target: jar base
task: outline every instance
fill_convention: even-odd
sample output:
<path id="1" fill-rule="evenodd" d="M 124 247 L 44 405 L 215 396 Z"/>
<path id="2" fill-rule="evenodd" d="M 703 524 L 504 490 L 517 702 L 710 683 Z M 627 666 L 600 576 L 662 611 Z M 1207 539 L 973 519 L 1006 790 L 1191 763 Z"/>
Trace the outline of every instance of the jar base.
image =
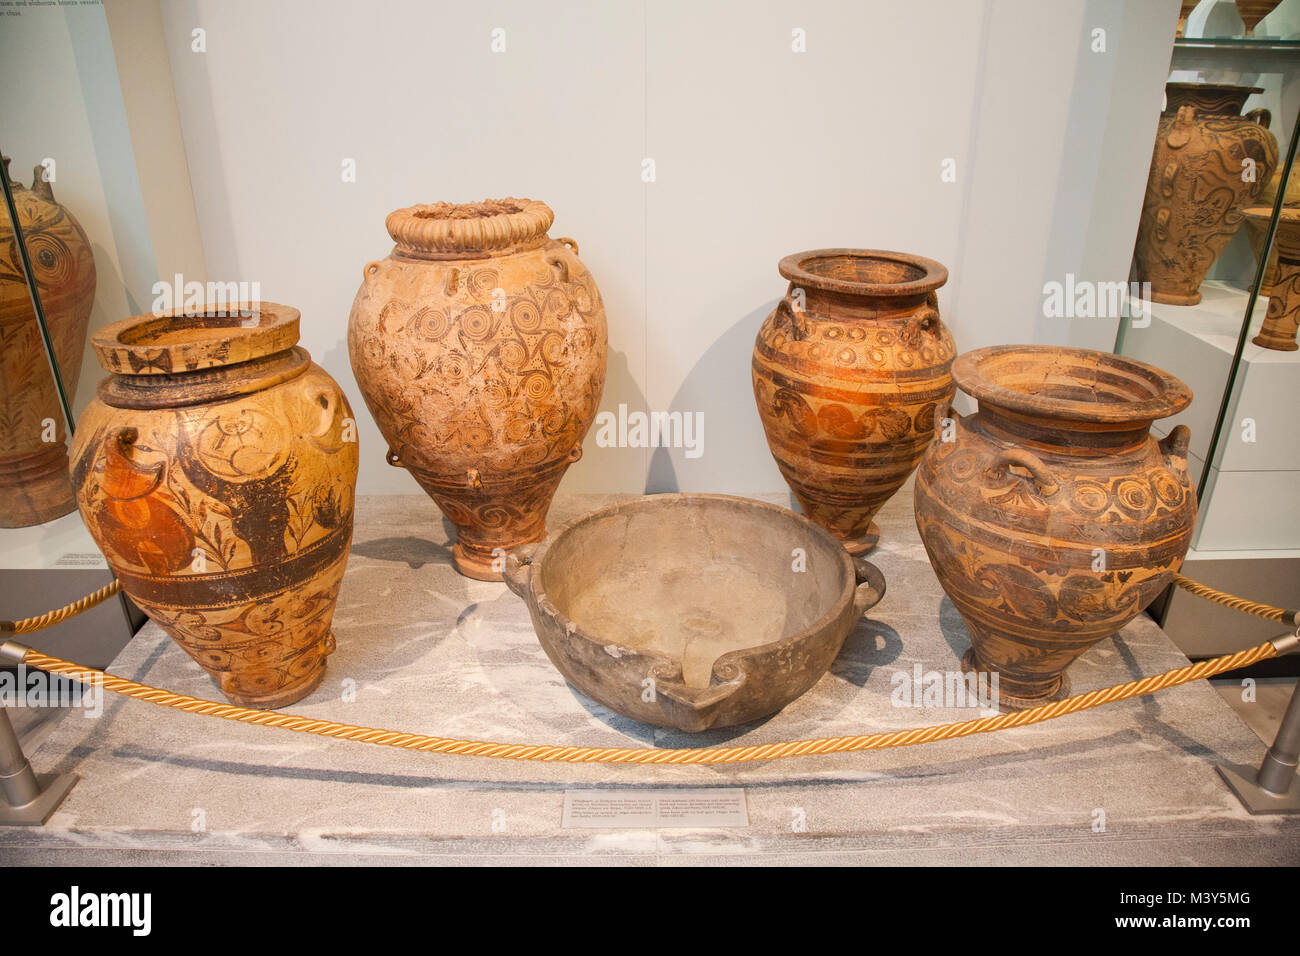
<path id="1" fill-rule="evenodd" d="M 1275 338 L 1271 337 L 1267 338 L 1262 334 L 1258 334 L 1252 339 L 1252 343 L 1261 347 L 1273 350 L 1288 351 L 1293 351 L 1300 350 L 1300 346 L 1295 339 Z"/>
<path id="2" fill-rule="evenodd" d="M 873 519 L 865 533 L 855 539 L 840 539 L 846 551 L 852 556 L 860 556 L 869 552 L 877 546 L 880 536 L 880 530 L 877 524 Z"/>
<path id="3" fill-rule="evenodd" d="M 1182 306 L 1191 306 L 1199 304 L 1202 300 L 1202 296 L 1198 291 L 1189 295 L 1182 295 L 1152 291 L 1151 296 L 1151 301 L 1158 303 Z"/>
<path id="4" fill-rule="evenodd" d="M 1058 701 L 1071 695 L 1069 676 L 1063 673 L 1059 678 L 1056 689 L 1043 695 L 1029 696 L 1015 695 L 999 689 L 998 698 L 998 709 L 1003 713 L 1017 712 L 1041 705 Z M 987 668 L 982 668 L 979 664 L 974 647 L 970 647 L 961 658 L 960 667 L 964 673 L 974 673 L 987 672 Z"/>
<path id="5" fill-rule="evenodd" d="M 36 526 L 66 515 L 78 509 L 67 469 L 66 456 L 62 459 L 62 468 L 36 477 L 23 480 L 15 486 L 0 480 L 0 528 L 10 529 Z"/>
<path id="6" fill-rule="evenodd" d="M 323 681 L 327 665 L 323 664 L 319 670 L 305 681 L 293 686 L 265 695 L 247 695 L 222 691 L 231 703 L 241 707 L 264 710 L 276 710 L 293 704 L 305 698 L 315 691 Z"/>
<path id="7" fill-rule="evenodd" d="M 483 557 L 477 553 L 464 548 L 458 541 L 452 548 L 453 563 L 457 571 L 464 576 L 480 581 L 499 582 L 503 580 L 502 571 L 495 569 L 493 559 Z"/>

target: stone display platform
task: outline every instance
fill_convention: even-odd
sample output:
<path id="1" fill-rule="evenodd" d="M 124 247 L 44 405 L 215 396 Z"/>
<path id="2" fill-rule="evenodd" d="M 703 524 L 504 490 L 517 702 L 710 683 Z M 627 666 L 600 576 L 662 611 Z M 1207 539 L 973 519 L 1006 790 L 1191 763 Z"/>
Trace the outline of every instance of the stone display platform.
<path id="1" fill-rule="evenodd" d="M 70 711 L 30 757 L 38 772 L 76 772 L 82 780 L 44 829 L 0 829 L 0 864 L 268 863 L 313 865 L 458 863 L 633 864 L 1294 864 L 1300 861 L 1300 817 L 1250 817 L 1215 773 L 1216 764 L 1258 764 L 1265 747 L 1204 682 L 1030 727 L 918 747 L 730 766 L 654 767 L 525 763 L 406 752 L 193 716 L 111 696 L 98 719 Z M 893 674 L 955 670 L 969 642 L 965 627 L 937 583 L 912 523 L 910 486 L 899 493 L 880 517 L 882 542 L 870 558 L 887 576 L 888 594 L 855 629 L 834 667 L 809 693 L 766 722 L 693 736 L 635 724 L 582 697 L 562 680 L 536 642 L 525 607 L 505 586 L 461 578 L 450 567 L 450 528 L 423 495 L 360 499 L 354 546 L 334 625 L 338 647 L 321 688 L 289 712 L 386 729 L 516 743 L 673 747 L 764 742 L 905 728 L 977 716 L 979 711 L 892 705 Z M 744 787 L 750 825 L 736 828 L 564 829 L 564 790 L 597 787 L 616 793 L 704 787 Z M 1143 616 L 1081 658 L 1070 671 L 1076 693 L 1183 665 L 1187 661 L 1153 622 Z M 115 659 L 111 672 L 182 693 L 220 700 L 208 677 L 151 623 Z M 551 513 L 552 528 L 614 498 L 561 495 Z"/>

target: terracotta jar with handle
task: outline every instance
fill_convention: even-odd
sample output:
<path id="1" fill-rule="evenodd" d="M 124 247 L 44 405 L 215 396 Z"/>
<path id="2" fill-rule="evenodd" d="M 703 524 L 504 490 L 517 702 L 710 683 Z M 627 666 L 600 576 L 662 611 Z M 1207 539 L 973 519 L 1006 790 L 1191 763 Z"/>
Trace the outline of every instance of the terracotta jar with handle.
<path id="1" fill-rule="evenodd" d="M 0 214 L 0 529 L 37 525 L 73 511 L 76 505 L 69 479 L 65 419 L 34 311 L 9 216 Z M 44 167 L 36 166 L 31 190 L 11 181 L 14 201 L 63 382 L 70 402 L 75 396 L 96 285 L 96 273 L 90 240 L 74 216 L 55 200 L 50 184 L 43 179 Z"/>
<path id="2" fill-rule="evenodd" d="M 916 522 L 936 575 L 970 632 L 972 647 L 962 661 L 963 669 L 999 673 L 1001 704 L 1011 710 L 1057 699 L 1069 693 L 1065 670 L 1079 655 L 1129 622 L 1168 585 L 1189 547 L 1196 511 L 1195 491 L 1187 471 L 1188 428 L 1179 424 L 1160 442 L 1149 433 L 1152 423 L 1185 409 L 1193 397 L 1183 382 L 1149 365 L 1116 355 L 1081 349 L 1029 345 L 982 348 L 959 356 L 952 369 L 958 386 L 979 401 L 976 414 L 963 418 L 948 410 L 942 411 L 936 437 L 918 468 L 914 494 Z"/>
<path id="3" fill-rule="evenodd" d="M 208 672 L 228 699 L 242 706 L 274 708 L 298 701 L 320 684 L 335 644 L 331 624 L 350 546 L 358 459 L 355 420 L 340 386 L 298 346 L 299 312 L 290 307 L 264 302 L 248 304 L 235 314 L 184 310 L 161 316 L 143 315 L 110 325 L 91 338 L 99 363 L 111 373 L 78 421 L 72 448 L 72 476 L 82 517 L 127 594 Z"/>
<path id="4" fill-rule="evenodd" d="M 1263 88 L 1203 83 L 1170 83 L 1166 85 L 1166 107 L 1160 118 L 1139 227 L 1135 253 L 1139 281 L 1149 282 L 1154 301 L 1177 305 L 1194 305 L 1200 302 L 1199 286 L 1243 222 L 1242 208 L 1258 202 L 1278 162 L 1278 144 L 1269 129 L 1269 111 L 1260 109 L 1239 115 L 1248 97 Z"/>
<path id="5" fill-rule="evenodd" d="M 787 293 L 759 330 L 752 357 L 752 378 L 756 402 L 771 452 L 806 515 L 834 534 L 852 555 L 866 553 L 879 539 L 873 516 L 909 477 L 932 438 L 934 410 L 955 394 L 950 368 L 957 351 L 952 337 L 938 317 L 936 290 L 947 281 L 947 268 L 932 260 L 904 253 L 840 248 L 797 253 L 782 259 L 779 269 L 790 284 Z"/>
<path id="6" fill-rule="evenodd" d="M 596 415 L 605 380 L 607 336 L 604 308 L 595 281 L 578 257 L 576 241 L 548 237 L 554 214 L 546 204 L 521 198 L 458 205 L 443 203 L 398 209 L 386 218 L 395 246 L 388 258 L 367 264 L 350 316 L 348 343 L 353 370 L 370 412 L 389 446 L 388 461 L 407 469 L 457 528 L 452 560 L 461 573 L 480 580 L 500 580 L 508 550 L 545 537 L 545 516 L 562 475 L 582 455 L 582 441 Z"/>

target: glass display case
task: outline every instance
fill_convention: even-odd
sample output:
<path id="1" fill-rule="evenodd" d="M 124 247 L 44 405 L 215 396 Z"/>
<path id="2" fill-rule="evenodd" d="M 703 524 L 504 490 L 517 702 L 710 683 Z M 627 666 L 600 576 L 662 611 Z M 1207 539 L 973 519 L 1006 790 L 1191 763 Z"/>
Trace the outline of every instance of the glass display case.
<path id="1" fill-rule="evenodd" d="M 1300 397 L 1300 361 L 1289 326 L 1289 281 L 1278 270 L 1278 253 L 1290 241 L 1292 209 L 1300 199 L 1291 172 L 1295 154 L 1300 66 L 1297 12 L 1287 3 L 1271 11 L 1248 37 L 1233 5 L 1201 3 L 1192 11 L 1183 35 L 1174 40 L 1166 109 L 1160 125 L 1132 277 L 1139 282 L 1156 279 L 1149 314 L 1127 319 L 1119 332 L 1115 350 L 1175 371 L 1190 385 L 1197 399 L 1188 410 L 1155 426 L 1162 433 L 1183 423 L 1192 431 L 1189 460 L 1197 483 L 1200 511 L 1185 574 L 1285 604 L 1300 577 L 1300 518 L 1289 502 L 1300 470 L 1300 434 L 1289 411 Z M 1172 589 L 1151 609 L 1187 653 L 1199 658 L 1244 645 L 1273 627 L 1265 621 L 1242 621 Z M 1194 135 L 1198 124 L 1224 138 L 1218 147 L 1174 144 L 1184 129 Z M 1217 175 L 1239 178 L 1237 214 L 1225 214 L 1214 197 L 1227 195 Z M 1181 287 L 1169 277 L 1171 263 L 1187 264 L 1194 260 L 1199 286 L 1199 302 L 1184 294 L 1198 284 L 1184 275 Z M 1220 171 L 1197 167 L 1196 151 L 1222 147 L 1214 160 Z M 1176 195 L 1180 176 L 1200 176 L 1186 194 Z M 1263 337 L 1260 331 L 1273 313 L 1279 332 Z M 1190 103 L 1194 118 L 1179 124 L 1178 107 Z M 1176 216 L 1173 223 L 1156 222 L 1162 208 Z M 1224 94 L 1234 98 L 1220 109 L 1211 99 Z M 1251 125 L 1266 127 L 1267 134 L 1250 133 Z M 1191 218 L 1177 222 L 1183 207 Z"/>

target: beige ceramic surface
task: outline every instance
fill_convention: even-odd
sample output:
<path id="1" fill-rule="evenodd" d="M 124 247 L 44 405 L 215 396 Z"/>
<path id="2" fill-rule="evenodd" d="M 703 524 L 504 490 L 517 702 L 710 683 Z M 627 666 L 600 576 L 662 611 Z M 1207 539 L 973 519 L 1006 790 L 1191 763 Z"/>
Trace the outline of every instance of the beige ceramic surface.
<path id="1" fill-rule="evenodd" d="M 506 550 L 545 537 L 545 514 L 564 472 L 582 455 L 582 441 L 596 414 L 605 381 L 607 334 L 604 310 L 595 281 L 577 256 L 577 242 L 547 236 L 554 214 L 544 203 L 517 198 L 462 205 L 444 203 L 400 209 L 388 216 L 387 227 L 396 244 L 389 257 L 366 265 L 349 321 L 349 350 L 353 369 L 368 407 L 389 445 L 389 462 L 406 467 L 459 530 L 454 559 L 461 573 L 484 580 L 500 579 Z"/>
<path id="2" fill-rule="evenodd" d="M 511 554 L 505 578 L 509 587 L 526 600 L 540 642 L 554 665 L 583 693 L 620 714 L 650 724 L 694 732 L 747 722 L 775 713 L 813 686 L 831 665 L 857 619 L 884 596 L 885 583 L 877 568 L 860 559 L 852 560 L 832 535 L 799 514 L 751 499 L 719 495 L 665 494 L 645 497 L 593 512 L 567 525 L 542 545 L 526 545 Z"/>

